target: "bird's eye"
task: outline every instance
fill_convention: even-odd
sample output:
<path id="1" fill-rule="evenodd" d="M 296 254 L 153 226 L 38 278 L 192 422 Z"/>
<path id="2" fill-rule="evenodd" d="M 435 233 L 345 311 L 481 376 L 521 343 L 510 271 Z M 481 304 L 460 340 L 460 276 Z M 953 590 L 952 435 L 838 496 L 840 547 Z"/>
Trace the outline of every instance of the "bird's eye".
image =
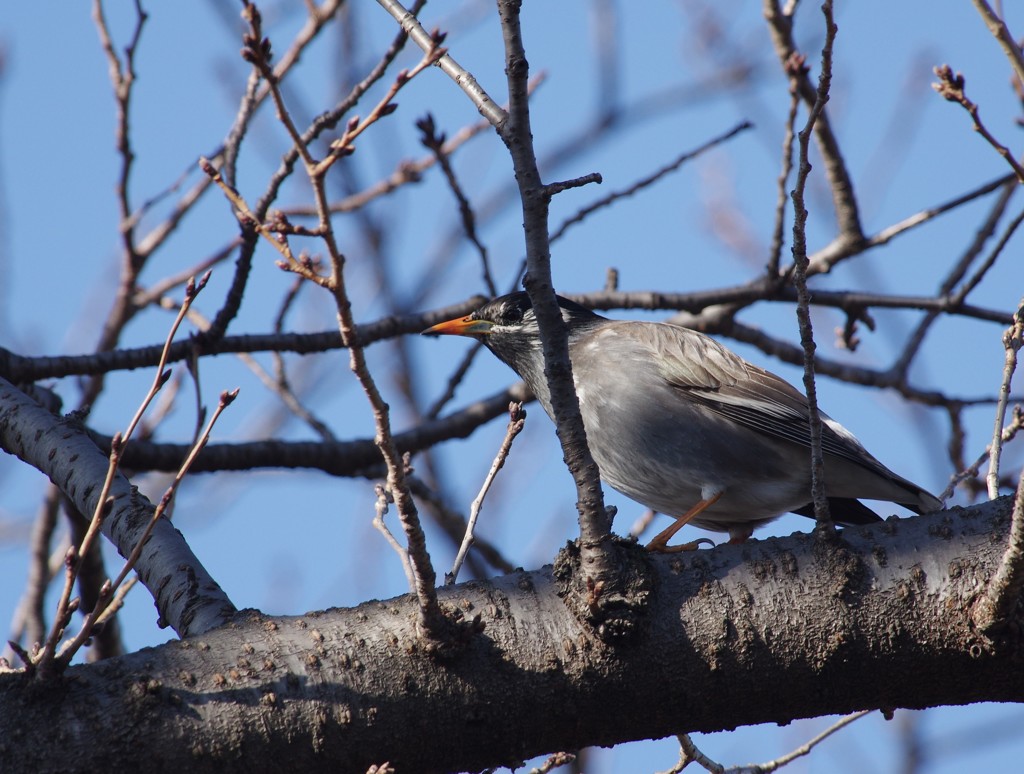
<path id="1" fill-rule="evenodd" d="M 502 311 L 502 324 L 507 325 L 515 325 L 522 322 L 524 314 L 523 309 L 517 304 L 509 304 Z"/>

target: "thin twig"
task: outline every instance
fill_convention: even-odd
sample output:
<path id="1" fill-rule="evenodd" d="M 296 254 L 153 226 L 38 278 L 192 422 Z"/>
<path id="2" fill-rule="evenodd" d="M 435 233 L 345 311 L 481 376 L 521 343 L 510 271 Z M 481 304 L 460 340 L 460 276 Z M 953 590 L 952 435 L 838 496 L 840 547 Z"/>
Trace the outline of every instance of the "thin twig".
<path id="1" fill-rule="evenodd" d="M 419 476 L 409 476 L 410 487 L 414 495 L 430 509 L 434 519 L 455 546 L 460 544 L 466 530 L 467 518 L 449 507 L 439 494 L 428 486 Z M 503 575 L 513 571 L 517 565 L 507 559 L 493 543 L 479 536 L 474 536 L 474 550 L 467 558 L 466 563 L 476 577 L 483 577 L 481 560 Z"/>
<path id="2" fill-rule="evenodd" d="M 417 580 L 410 560 L 409 553 L 397 540 L 384 521 L 384 517 L 389 509 L 389 499 L 385 486 L 378 483 L 375 487 L 375 515 L 372 524 L 382 535 L 398 556 L 405 572 L 410 590 L 415 594 L 417 586 Z"/>
<path id="3" fill-rule="evenodd" d="M 149 522 L 116 578 L 103 584 L 95 606 L 92 611 L 87 614 L 78 634 L 63 646 L 57 658 L 62 666 L 67 666 L 75 654 L 92 634 L 95 626 L 114 597 L 115 593 L 138 561 L 144 547 L 159 519 L 166 514 L 182 481 L 198 455 L 206 445 L 216 421 L 227 407 L 233 402 L 240 391 L 236 390 L 221 393 L 219 402 L 205 429 L 193 445 L 190 453 L 182 464 L 171 484 L 164 493 Z"/>
<path id="4" fill-rule="evenodd" d="M 419 63 L 410 70 L 400 71 L 385 94 L 364 119 L 360 120 L 356 116 L 350 120 L 342 136 L 331 143 L 329 154 L 312 170 L 312 176 L 321 177 L 339 159 L 351 154 L 355 150 L 354 141 L 373 124 L 382 118 L 394 112 L 397 107 L 393 100 L 399 91 L 418 74 L 437 62 L 446 53 L 446 49 L 440 45 L 445 37 L 435 32 L 433 47 L 425 52 Z"/>
<path id="5" fill-rule="evenodd" d="M 630 197 L 652 185 L 667 175 L 678 170 L 686 163 L 698 157 L 707 151 L 729 140 L 739 134 L 754 127 L 749 121 L 744 121 L 725 132 L 711 139 L 694 149 L 684 152 L 675 159 L 631 184 L 626 188 L 613 191 L 582 208 L 561 223 L 551 234 L 550 241 L 554 242 L 561 238 L 571 227 L 582 222 L 590 215 L 599 210 L 610 206 L 619 200 Z"/>
<path id="6" fill-rule="evenodd" d="M 828 100 L 831 80 L 832 50 L 837 30 L 833 20 L 831 0 L 825 0 L 822 6 L 826 27 L 826 36 L 822 51 L 822 67 L 815 101 L 809 113 L 805 126 L 798 136 L 799 158 L 796 182 L 792 195 L 794 205 L 793 252 L 795 269 L 794 280 L 798 295 L 797 314 L 804 357 L 804 384 L 808 405 L 811 442 L 811 493 L 818 525 L 829 523 L 830 518 L 825 489 L 823 452 L 821 442 L 822 420 L 817 407 L 815 378 L 815 343 L 809 309 L 809 294 L 807 290 L 807 268 L 809 264 L 806 248 L 806 228 L 807 212 L 804 202 L 804 191 L 811 168 L 808 158 L 809 145 L 812 131 Z"/>
<path id="7" fill-rule="evenodd" d="M 790 72 L 789 83 L 790 102 L 788 111 L 782 148 L 782 162 L 777 181 L 778 191 L 771 245 L 766 270 L 766 276 L 769 282 L 777 282 L 779 278 L 779 270 L 784 239 L 785 214 L 788 197 L 786 188 L 793 165 L 793 146 L 796 134 L 795 125 L 800 99 L 795 76 L 791 72 L 805 67 L 803 56 L 794 52 L 787 61 L 785 67 Z"/>
<path id="8" fill-rule="evenodd" d="M 977 477 L 981 467 L 991 457 L 991 444 L 975 459 L 972 465 L 964 467 L 955 474 L 951 476 L 946 488 L 938 498 L 942 500 L 948 499 L 953 493 L 958 485 L 965 480 Z M 1015 437 L 1018 432 L 1024 427 L 1024 408 L 1020 405 L 1016 405 L 1012 413 L 1010 422 L 1001 430 L 999 443 L 1004 446 Z M 963 432 L 959 425 L 958 421 L 954 421 L 954 436 L 962 436 Z"/>
<path id="9" fill-rule="evenodd" d="M 678 774 L 691 763 L 696 763 L 712 774 L 724 774 L 725 767 L 706 756 L 694 743 L 689 734 L 677 734 L 677 739 L 679 743 L 679 758 L 675 766 L 663 774 Z"/>
<path id="10" fill-rule="evenodd" d="M 828 272 L 841 261 L 863 253 L 869 249 L 883 245 L 953 209 L 957 208 L 981 196 L 1014 183 L 1016 189 L 1016 175 L 1010 173 L 936 207 L 925 209 L 881 230 L 860 243 L 852 244 L 839 237 L 810 256 L 808 272 L 809 276 Z"/>
<path id="11" fill-rule="evenodd" d="M 140 0 L 135 0 L 136 23 L 129 42 L 124 50 L 124 63 L 117 55 L 104 13 L 101 0 L 94 0 L 92 14 L 108 64 L 109 74 L 114 91 L 117 115 L 116 120 L 115 141 L 120 160 L 120 170 L 116 187 L 123 249 L 122 265 L 113 304 L 104 320 L 96 351 L 111 350 L 116 346 L 124 328 L 137 311 L 132 303 L 134 287 L 147 258 L 137 250 L 129 191 L 129 185 L 135 154 L 132 148 L 130 126 L 130 109 L 132 93 L 135 82 L 134 62 L 142 32 L 148 17 L 142 8 Z M 105 381 L 104 375 L 97 375 L 85 382 L 79 401 L 79 408 L 86 416 L 102 391 Z"/>
<path id="12" fill-rule="evenodd" d="M 473 344 L 463 356 L 459 364 L 450 376 L 443 392 L 428 409 L 423 418 L 429 420 L 437 419 L 441 411 L 454 397 L 455 393 L 476 357 L 483 347 L 482 342 L 474 341 Z"/>
<path id="13" fill-rule="evenodd" d="M 986 586 L 984 592 L 972 606 L 971 617 L 976 627 L 984 634 L 990 636 L 1004 629 L 1014 617 L 1024 584 L 1024 469 L 1023 467 L 1017 483 L 1007 544 L 998 568 Z"/>
<path id="14" fill-rule="evenodd" d="M 954 294 L 955 288 L 965 277 L 970 266 L 981 253 L 1005 212 L 1011 198 L 1019 186 L 1011 179 L 1011 183 L 1007 183 L 993 203 L 986 217 L 975 231 L 974 237 L 959 260 L 950 270 L 939 286 L 937 296 L 952 300 L 958 297 L 963 300 L 972 287 L 965 285 L 959 293 Z M 938 316 L 937 311 L 932 311 L 921 319 L 908 337 L 902 353 L 892 365 L 892 371 L 901 380 L 905 379 L 911 364 L 923 344 L 925 337 Z M 991 255 L 991 261 L 1000 254 L 1002 248 L 998 245 Z M 1001 246 L 1010 237 L 1008 233 L 1000 242 Z"/>
<path id="15" fill-rule="evenodd" d="M 1010 221 L 1010 222 L 989 255 L 951 298 L 954 303 L 962 303 L 966 298 L 981 282 L 989 270 L 993 267 L 1014 234 L 1024 221 L 1024 209 Z"/>
<path id="16" fill-rule="evenodd" d="M 51 569 L 51 543 L 56 525 L 61 498 L 59 489 L 51 484 L 46 487 L 46 492 L 33 525 L 30 543 L 30 560 L 27 573 L 25 590 L 16 610 L 11 626 L 11 639 L 19 640 L 23 636 L 29 647 L 37 643 L 41 646 L 46 633 L 45 610 L 46 591 L 54 575 Z M 60 550 L 62 555 L 66 552 L 65 548 Z"/>
<path id="17" fill-rule="evenodd" d="M 99 616 L 95 619 L 95 626 L 103 626 L 123 607 L 126 596 L 137 583 L 137 577 L 130 577 L 117 590 L 113 597 Z"/>
<path id="18" fill-rule="evenodd" d="M 176 288 L 187 283 L 189 279 L 202 274 L 229 258 L 232 253 L 240 244 L 240 240 L 235 238 L 211 255 L 194 266 L 176 274 L 163 278 L 147 288 L 137 284 L 132 301 L 135 307 L 140 309 L 153 303 L 158 303 L 170 292 Z"/>
<path id="19" fill-rule="evenodd" d="M 947 63 L 934 68 L 934 73 L 939 79 L 938 83 L 933 84 L 933 88 L 946 100 L 959 104 L 968 112 L 972 119 L 974 130 L 982 136 L 1004 159 L 1011 166 L 1019 181 L 1024 183 L 1024 167 L 1017 160 L 1007 147 L 1002 144 L 990 133 L 981 120 L 978 106 L 967 97 L 965 91 L 965 79 L 962 73 L 954 74 L 951 68 Z"/>
<path id="20" fill-rule="evenodd" d="M 389 194 L 407 184 L 420 182 L 424 173 L 438 162 L 434 154 L 429 154 L 417 160 L 403 160 L 398 163 L 395 170 L 387 177 L 354 194 L 349 195 L 339 201 L 331 203 L 329 209 L 334 214 L 351 212 L 361 209 L 376 198 Z M 466 143 L 492 127 L 487 120 L 480 120 L 461 129 L 443 144 L 443 152 L 449 156 Z M 281 209 L 288 216 L 317 217 L 318 213 L 315 206 L 296 204 Z M 531 79 L 531 93 L 543 80 L 543 74 Z"/>
<path id="21" fill-rule="evenodd" d="M 507 458 L 514 440 L 523 429 L 526 415 L 521 403 L 512 402 L 509 406 L 509 420 L 503 441 L 478 494 L 471 504 L 465 534 L 450 572 L 445 576 L 445 585 L 452 585 L 456 583 L 459 571 L 474 540 L 474 529 L 485 497 Z"/>
<path id="22" fill-rule="evenodd" d="M 236 210 L 236 215 L 243 227 L 251 228 L 281 253 L 285 260 L 285 265 L 291 270 L 318 284 L 325 285 L 326 278 L 319 276 L 294 255 L 286 238 L 279 236 L 275 229 L 260 220 L 237 190 L 229 185 L 219 169 L 207 158 L 201 156 L 198 162 L 201 169 L 217 184 Z"/>
<path id="23" fill-rule="evenodd" d="M 989 466 L 986 478 L 989 498 L 994 500 L 999 494 L 999 475 L 1003 427 L 1009 399 L 1011 382 L 1017 365 L 1017 356 L 1024 342 L 1024 298 L 1014 317 L 1014 323 L 1003 333 L 1002 340 L 1005 351 L 1004 368 L 999 390 L 995 415 L 993 439 L 991 445 Z"/>
<path id="24" fill-rule="evenodd" d="M 223 304 L 216 314 L 209 330 L 201 339 L 204 351 L 221 339 L 240 309 L 247 285 L 257 240 L 247 224 L 242 223 L 243 243 L 236 265 L 236 269 Z M 369 73 L 336 105 L 315 118 L 301 138 L 306 145 L 313 143 L 322 133 L 336 126 L 341 119 L 382 76 L 406 44 L 407 36 L 401 31 Z M 324 0 L 296 36 L 291 47 L 274 68 L 275 79 L 279 84 L 326 24 L 340 9 L 349 7 L 343 0 Z M 235 123 L 224 146 L 222 171 L 229 185 L 234 185 L 234 168 L 240 143 L 256 107 L 270 92 L 266 86 L 252 99 L 249 89 L 254 88 L 255 72 L 250 79 Z M 299 151 L 293 147 L 285 154 L 254 209 L 255 221 L 260 222 L 270 210 L 286 180 L 293 174 Z M 417 0 L 416 5 L 421 5 L 426 0 Z"/>
<path id="25" fill-rule="evenodd" d="M 760 774 L 768 774 L 788 764 L 796 759 L 807 755 L 818 745 L 826 739 L 848 725 L 869 714 L 871 710 L 864 710 L 844 716 L 807 742 L 782 756 L 773 760 L 750 767 Z"/>
<path id="26" fill-rule="evenodd" d="M 421 143 L 433 153 L 456 200 L 466 236 L 476 248 L 480 258 L 483 281 L 490 296 L 497 296 L 498 292 L 492 276 L 487 249 L 480 239 L 476 227 L 476 219 L 472 208 L 457 178 L 448 153 L 445 149 L 445 135 L 436 131 L 433 117 L 429 114 L 415 124 L 421 133 Z"/>

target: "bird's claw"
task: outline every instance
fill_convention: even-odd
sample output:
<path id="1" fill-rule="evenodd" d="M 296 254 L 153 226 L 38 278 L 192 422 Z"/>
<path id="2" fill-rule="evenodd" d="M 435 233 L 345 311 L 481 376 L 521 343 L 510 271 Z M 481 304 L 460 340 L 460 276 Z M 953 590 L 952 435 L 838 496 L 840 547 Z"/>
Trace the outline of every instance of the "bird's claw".
<path id="1" fill-rule="evenodd" d="M 687 543 L 671 546 L 653 541 L 646 547 L 648 551 L 654 553 L 671 554 L 697 550 L 700 544 L 706 544 L 713 548 L 715 545 L 712 540 L 705 538 L 701 538 Z"/>

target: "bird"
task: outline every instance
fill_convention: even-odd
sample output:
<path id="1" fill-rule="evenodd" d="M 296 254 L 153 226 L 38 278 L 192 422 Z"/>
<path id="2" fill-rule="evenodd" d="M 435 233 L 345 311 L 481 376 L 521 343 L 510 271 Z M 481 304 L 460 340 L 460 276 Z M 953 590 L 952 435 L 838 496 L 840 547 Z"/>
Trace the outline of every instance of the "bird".
<path id="1" fill-rule="evenodd" d="M 555 296 L 566 326 L 575 388 L 590 450 L 603 480 L 615 490 L 654 511 L 673 517 L 675 521 L 646 546 L 655 553 L 691 550 L 704 540 L 669 547 L 668 542 L 687 522 L 709 531 L 728 533 L 730 543 L 742 543 L 757 529 L 789 511 L 812 518 L 809 406 L 806 396 L 782 378 L 748 362 L 706 334 L 673 323 L 608 319 L 562 296 Z M 843 426 L 821 411 L 825 493 L 833 520 L 848 527 L 882 520 L 858 498 L 895 502 L 918 514 L 941 510 L 939 499 L 883 465 Z M 531 301 L 526 292 L 516 292 L 492 299 L 467 316 L 441 322 L 422 332 L 426 335 L 458 335 L 476 338 L 523 379 L 549 416 L 553 416 L 538 324 Z"/>

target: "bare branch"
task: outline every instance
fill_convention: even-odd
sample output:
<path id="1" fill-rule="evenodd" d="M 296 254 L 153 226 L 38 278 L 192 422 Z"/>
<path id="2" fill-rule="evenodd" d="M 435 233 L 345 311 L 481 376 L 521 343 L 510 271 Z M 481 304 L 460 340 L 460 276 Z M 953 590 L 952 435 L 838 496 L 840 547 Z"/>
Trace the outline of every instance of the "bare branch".
<path id="1" fill-rule="evenodd" d="M 825 164 L 840 232 L 835 241 L 836 246 L 857 246 L 864 238 L 852 179 L 846 166 L 827 113 L 821 111 L 813 125 L 816 140 Z M 805 104 L 812 109 L 819 99 L 820 90 L 813 85 L 807 73 L 791 70 L 794 55 L 800 56 L 793 33 L 793 17 L 786 14 L 777 0 L 763 0 L 763 10 L 778 60 L 787 71 Z"/>
<path id="2" fill-rule="evenodd" d="M 433 117 L 429 114 L 416 122 L 421 134 L 421 142 L 434 156 L 456 200 L 466 236 L 476 248 L 480 257 L 483 281 L 490 296 L 497 296 L 498 292 L 491 273 L 487 249 L 479 238 L 476 227 L 476 219 L 471 206 L 459 183 L 450 160 L 450 155 L 445 146 L 445 135 L 436 131 Z"/>
<path id="3" fill-rule="evenodd" d="M 113 500 L 109 498 L 124 448 L 130 439 L 149 405 L 170 376 L 170 371 L 165 371 L 166 355 L 172 341 L 193 300 L 205 286 L 210 276 L 209 271 L 197 285 L 193 279 L 189 281 L 184 303 L 167 336 L 162 356 L 151 386 L 123 434 L 117 434 L 112 443 L 108 469 L 97 497 L 90 524 L 80 544 L 69 549 L 66 561 L 65 585 L 58 602 L 54 621 L 42 649 L 33 664 L 42 676 L 49 676 L 54 670 L 61 671 L 67 666 L 67 661 L 60 662 L 56 650 L 76 604 L 72 606 L 71 594 L 80 568 L 80 559 L 88 554 L 103 523 L 113 508 Z M 143 538 L 139 539 L 137 549 L 141 548 Z M 151 526 L 142 537 L 148 536 L 151 531 Z"/>
<path id="4" fill-rule="evenodd" d="M 1017 363 L 1017 356 L 1024 342 L 1024 299 L 1015 314 L 1013 325 L 1004 332 L 1002 339 L 1005 351 L 1005 361 L 1002 379 L 999 390 L 995 416 L 995 427 L 990 449 L 989 467 L 987 477 L 988 492 L 991 500 L 999 496 L 999 474 L 1003 427 L 1010 394 L 1010 386 Z"/>
<path id="5" fill-rule="evenodd" d="M 487 93 L 476 80 L 472 74 L 456 62 L 449 54 L 445 53 L 435 64 L 450 77 L 463 91 L 492 126 L 498 127 L 504 124 L 507 114 Z M 427 32 L 413 14 L 396 0 L 378 0 L 379 4 L 395 19 L 416 45 L 426 52 L 435 47 L 435 34 Z"/>
<path id="6" fill-rule="evenodd" d="M 1024 53 L 1005 23 L 985 0 L 971 0 L 992 34 L 996 38 L 1007 57 L 1018 79 L 1024 83 Z"/>
<path id="7" fill-rule="evenodd" d="M 673 768 L 668 770 L 665 774 L 678 774 L 691 763 L 696 763 L 712 774 L 724 774 L 726 768 L 705 755 L 694 743 L 689 734 L 677 734 L 680 749 L 678 762 Z"/>
<path id="8" fill-rule="evenodd" d="M 961 105 L 971 116 L 974 128 L 1006 161 L 1010 165 L 1020 182 L 1024 184 L 1024 167 L 1017 160 L 1007 147 L 1000 143 L 989 131 L 981 121 L 979 107 L 965 96 L 965 77 L 960 73 L 954 74 L 948 63 L 934 68 L 935 75 L 939 78 L 939 82 L 932 85 L 935 91 L 948 101 L 954 102 Z"/>
<path id="9" fill-rule="evenodd" d="M 779 769 L 800 757 L 806 756 L 818 745 L 829 737 L 850 724 L 869 714 L 871 710 L 864 710 L 847 715 L 839 720 L 804 744 L 786 754 L 766 763 L 762 763 L 750 768 L 755 770 L 760 774 L 768 774 Z"/>
<path id="10" fill-rule="evenodd" d="M 1013 620 L 1014 612 L 1019 604 L 1024 583 L 1024 469 L 1022 469 L 1017 485 L 1006 548 L 995 573 L 986 585 L 984 592 L 974 604 L 971 610 L 971 618 L 980 631 L 989 637 L 1004 629 Z"/>
<path id="11" fill-rule="evenodd" d="M 958 466 L 958 472 L 951 476 L 946 488 L 941 495 L 939 499 L 944 501 L 950 497 L 961 482 L 977 477 L 981 467 L 991 456 L 991 444 L 989 444 L 970 466 Z M 1001 431 L 999 441 L 1003 446 L 1014 438 L 1019 431 L 1024 427 L 1024 408 L 1020 405 L 1016 405 L 1013 410 L 1011 420 Z M 953 419 L 954 428 L 953 432 L 954 438 L 950 445 L 960 448 L 963 442 L 963 433 L 958 421 Z M 959 406 L 951 406 L 950 409 L 959 408 Z"/>
<path id="12" fill-rule="evenodd" d="M 156 508 L 117 577 L 113 581 L 104 583 L 94 607 L 86 616 L 79 632 L 73 639 L 65 643 L 56 657 L 60 670 L 66 669 L 75 654 L 88 640 L 128 574 L 137 564 L 145 544 L 152 534 L 160 518 L 165 516 L 176 492 L 196 457 L 206 444 L 217 420 L 238 395 L 238 388 L 231 392 L 222 392 L 217 408 L 211 417 L 205 429 L 193 445 L 191 452 L 184 462 Z"/>
<path id="13" fill-rule="evenodd" d="M 777 180 L 778 192 L 771 246 L 766 271 L 766 276 L 769 282 L 776 282 L 779 276 L 779 270 L 784 239 L 784 226 L 787 198 L 787 186 L 793 163 L 793 145 L 796 137 L 795 124 L 800 101 L 800 97 L 797 85 L 797 77 L 791 73 L 789 80 L 790 103 L 785 128 L 782 151 L 782 162 Z M 803 56 L 795 52 L 786 63 L 787 72 L 805 68 Z"/>
<path id="14" fill-rule="evenodd" d="M 464 537 L 450 571 L 445 578 L 445 585 L 452 585 L 456 583 L 459 571 L 474 540 L 474 529 L 485 497 L 507 458 L 514 440 L 523 429 L 526 415 L 521 403 L 513 403 L 509 405 L 509 421 L 503 441 L 478 494 L 472 503 Z"/>
<path id="15" fill-rule="evenodd" d="M 832 49 L 837 29 L 833 19 L 831 0 L 825 0 L 821 8 L 825 17 L 826 35 L 822 51 L 822 67 L 815 99 L 804 128 L 798 134 L 799 157 L 796 183 L 792 194 L 795 216 L 793 230 L 794 281 L 798 294 L 797 314 L 804 357 L 804 374 L 803 381 L 809 409 L 809 421 L 811 441 L 811 491 L 815 514 L 820 528 L 831 522 L 825 491 L 823 451 L 821 442 L 822 420 L 817 407 L 815 378 L 815 345 L 809 309 L 809 294 L 807 288 L 807 270 L 809 263 L 806 246 L 806 228 L 807 212 L 804 202 L 804 191 L 811 168 L 808 155 L 811 134 L 828 100 L 831 81 Z"/>
<path id="16" fill-rule="evenodd" d="M 715 137 L 692 150 L 685 152 L 672 161 L 638 180 L 626 188 L 614 191 L 596 200 L 565 220 L 551 233 L 550 241 L 554 242 L 561 238 L 571 227 L 583 222 L 590 214 L 607 207 L 622 199 L 628 198 L 651 186 L 667 175 L 676 171 L 686 163 L 698 157 L 707 151 L 731 139 L 737 135 L 753 127 L 751 123 L 744 121 L 726 132 Z"/>
<path id="17" fill-rule="evenodd" d="M 393 502 L 393 498 L 389 498 L 386 488 L 378 483 L 374 488 L 376 497 L 375 504 L 375 516 L 373 520 L 373 525 L 384 537 L 387 542 L 396 553 L 399 558 L 406 576 L 410 591 L 415 594 L 417 590 L 417 580 L 415 572 L 410 560 L 409 552 L 399 543 L 385 523 L 384 518 L 389 509 L 389 502 Z"/>

